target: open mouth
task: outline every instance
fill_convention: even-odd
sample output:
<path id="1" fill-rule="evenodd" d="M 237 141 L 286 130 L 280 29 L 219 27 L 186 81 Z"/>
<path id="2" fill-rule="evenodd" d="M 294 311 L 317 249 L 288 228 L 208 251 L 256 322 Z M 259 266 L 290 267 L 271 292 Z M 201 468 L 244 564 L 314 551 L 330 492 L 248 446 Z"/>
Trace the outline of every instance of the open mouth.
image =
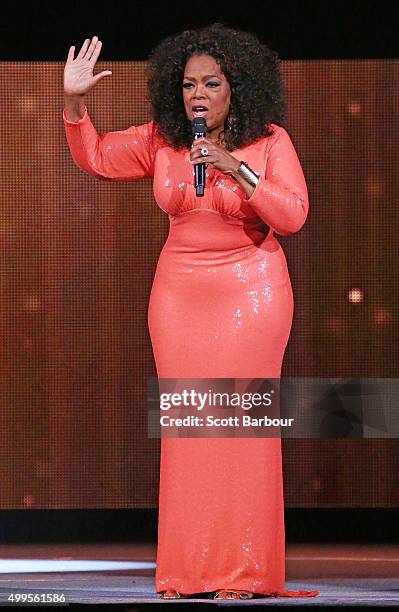
<path id="1" fill-rule="evenodd" d="M 193 107 L 192 110 L 194 117 L 204 117 L 208 112 L 208 111 L 207 107 L 198 105 Z"/>

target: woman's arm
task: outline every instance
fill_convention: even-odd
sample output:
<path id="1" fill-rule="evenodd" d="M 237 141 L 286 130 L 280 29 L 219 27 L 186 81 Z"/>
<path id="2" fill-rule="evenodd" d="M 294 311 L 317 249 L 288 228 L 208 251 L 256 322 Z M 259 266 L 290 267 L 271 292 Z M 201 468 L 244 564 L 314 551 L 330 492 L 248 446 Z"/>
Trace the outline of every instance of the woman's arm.
<path id="1" fill-rule="evenodd" d="M 153 123 L 130 127 L 127 130 L 98 134 L 88 114 L 85 100 L 88 93 L 104 78 L 113 74 L 108 70 L 103 71 L 95 76 L 93 71 L 103 45 L 96 35 L 92 40 L 86 39 L 75 59 L 75 46 L 70 47 L 64 70 L 64 94 L 65 106 L 63 114 L 65 133 L 72 157 L 76 164 L 85 171 L 99 178 L 116 180 L 133 179 L 153 175 L 153 168 L 156 149 Z"/>
<path id="2" fill-rule="evenodd" d="M 64 92 L 64 105 L 67 119 L 70 121 L 75 122 L 79 121 L 83 117 L 86 105 L 86 95 L 69 95 Z"/>
<path id="3" fill-rule="evenodd" d="M 153 175 L 154 160 L 156 151 L 156 138 L 153 122 L 137 126 L 132 126 L 125 130 L 98 134 L 87 112 L 87 107 L 75 101 L 76 104 L 64 107 L 63 118 L 66 137 L 72 157 L 76 165 L 88 173 L 101 179 L 116 180 L 131 180 Z"/>
<path id="4" fill-rule="evenodd" d="M 246 200 L 252 207 L 261 219 L 277 233 L 281 235 L 288 235 L 300 230 L 306 220 L 308 212 L 308 193 L 303 171 L 293 144 L 288 134 L 284 128 L 275 126 L 275 134 L 270 137 L 272 141 L 269 149 L 265 177 L 260 176 L 257 184 L 250 197 Z"/>

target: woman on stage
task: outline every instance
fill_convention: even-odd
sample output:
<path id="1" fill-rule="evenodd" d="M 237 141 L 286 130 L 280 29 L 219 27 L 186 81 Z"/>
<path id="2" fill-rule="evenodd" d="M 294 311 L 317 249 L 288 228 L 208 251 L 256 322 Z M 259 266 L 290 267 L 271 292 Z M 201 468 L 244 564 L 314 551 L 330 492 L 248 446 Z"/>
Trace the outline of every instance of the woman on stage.
<path id="1" fill-rule="evenodd" d="M 170 219 L 170 232 L 161 252 L 153 282 L 148 311 L 148 324 L 158 378 L 280 378 L 282 363 L 293 320 L 293 295 L 285 256 L 276 235 L 290 235 L 300 230 L 308 214 L 307 189 L 301 166 L 287 131 L 282 126 L 284 106 L 278 56 L 251 33 L 235 30 L 219 23 L 197 30 L 188 30 L 160 41 L 149 57 L 149 91 L 153 116 L 152 121 L 120 131 L 98 134 L 89 117 L 85 95 L 111 71 L 92 75 L 102 45 L 96 36 L 85 41 L 75 59 L 73 46 L 69 51 L 64 73 L 65 110 L 64 123 L 72 158 L 79 167 L 98 178 L 129 180 L 152 176 L 155 200 Z M 158 543 L 156 566 L 156 590 L 165 599 L 212 593 L 215 598 L 249 598 L 269 595 L 288 597 L 317 595 L 319 591 L 290 591 L 285 588 L 285 544 L 281 438 L 202 438 L 162 438 L 161 443 Z M 195 163 L 206 163 L 204 196 L 197 195 L 193 180 Z M 205 118 L 207 134 L 193 141 L 192 127 L 194 118 Z"/>

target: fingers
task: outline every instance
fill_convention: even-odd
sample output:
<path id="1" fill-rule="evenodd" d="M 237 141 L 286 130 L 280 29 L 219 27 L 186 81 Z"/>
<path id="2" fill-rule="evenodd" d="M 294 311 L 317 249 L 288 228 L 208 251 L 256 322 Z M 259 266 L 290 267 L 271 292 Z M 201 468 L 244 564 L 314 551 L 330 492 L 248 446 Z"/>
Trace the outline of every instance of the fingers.
<path id="1" fill-rule="evenodd" d="M 210 166 L 218 161 L 216 157 L 213 157 L 208 156 L 204 157 L 200 157 L 193 159 L 190 160 L 190 164 L 204 163 L 207 165 L 205 166 Z"/>
<path id="2" fill-rule="evenodd" d="M 206 156 L 203 156 L 200 151 L 195 151 L 191 153 L 190 154 L 190 163 L 194 164 L 195 163 L 203 162 L 212 163 L 216 162 L 218 160 L 218 156 L 211 152 Z"/>
<path id="3" fill-rule="evenodd" d="M 192 147 L 197 146 L 202 146 L 206 144 L 210 144 L 210 141 L 204 137 L 200 137 L 200 138 L 195 139 L 192 144 Z"/>
<path id="4" fill-rule="evenodd" d="M 195 163 L 209 161 L 212 159 L 212 161 L 215 161 L 216 157 L 211 154 L 206 155 L 208 156 L 203 156 L 200 152 L 196 153 L 196 152 L 190 155 L 190 159 L 191 163 Z"/>
<path id="5" fill-rule="evenodd" d="M 72 62 L 74 58 L 74 54 L 75 48 L 74 46 L 71 46 L 68 53 L 67 59 L 67 63 Z"/>
<path id="6" fill-rule="evenodd" d="M 84 56 L 89 45 L 90 41 L 90 39 L 85 39 L 85 40 L 78 54 L 76 59 L 82 59 Z"/>
<path id="7" fill-rule="evenodd" d="M 195 151 L 199 150 L 204 147 L 208 148 L 212 147 L 213 143 L 202 136 L 201 138 L 195 139 L 192 144 L 191 147 L 191 151 L 195 152 Z"/>
<path id="8" fill-rule="evenodd" d="M 85 40 L 76 58 L 77 59 L 84 59 L 88 61 L 92 59 L 94 64 L 100 52 L 102 43 L 99 40 L 97 36 L 93 36 L 91 40 L 89 38 L 85 39 Z"/>
<path id="9" fill-rule="evenodd" d="M 93 64 L 95 63 L 100 53 L 102 45 L 102 42 L 98 40 L 93 49 L 92 56 L 91 54 L 90 60 Z M 88 54 L 90 51 L 89 49 L 89 51 Z"/>
<path id="10" fill-rule="evenodd" d="M 96 77 L 93 78 L 94 84 L 95 84 L 101 79 L 106 76 L 108 76 L 112 75 L 112 72 L 110 71 L 104 71 L 100 73 L 94 76 Z"/>
<path id="11" fill-rule="evenodd" d="M 210 159 L 212 156 L 212 161 L 214 161 L 215 153 L 216 152 L 212 150 L 214 145 L 204 138 L 200 138 L 195 140 L 191 148 L 190 153 L 191 163 L 198 163 L 198 161 L 211 161 Z M 202 156 L 201 149 L 205 147 L 208 149 L 208 156 Z"/>
<path id="12" fill-rule="evenodd" d="M 85 58 L 89 61 L 91 60 L 96 50 L 98 44 L 101 49 L 101 43 L 98 38 L 97 36 L 94 36 L 86 53 Z M 98 50 L 97 57 L 98 57 L 99 52 Z"/>

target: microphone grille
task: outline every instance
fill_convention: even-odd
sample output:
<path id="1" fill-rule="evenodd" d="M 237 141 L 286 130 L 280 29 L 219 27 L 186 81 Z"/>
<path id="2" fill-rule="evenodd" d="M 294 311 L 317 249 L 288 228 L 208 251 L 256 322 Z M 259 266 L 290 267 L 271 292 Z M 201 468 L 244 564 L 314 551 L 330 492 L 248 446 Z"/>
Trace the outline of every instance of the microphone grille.
<path id="1" fill-rule="evenodd" d="M 208 132 L 207 131 L 207 126 L 205 118 L 201 117 L 197 117 L 192 120 L 192 131 L 194 135 L 196 134 L 200 134 Z"/>

